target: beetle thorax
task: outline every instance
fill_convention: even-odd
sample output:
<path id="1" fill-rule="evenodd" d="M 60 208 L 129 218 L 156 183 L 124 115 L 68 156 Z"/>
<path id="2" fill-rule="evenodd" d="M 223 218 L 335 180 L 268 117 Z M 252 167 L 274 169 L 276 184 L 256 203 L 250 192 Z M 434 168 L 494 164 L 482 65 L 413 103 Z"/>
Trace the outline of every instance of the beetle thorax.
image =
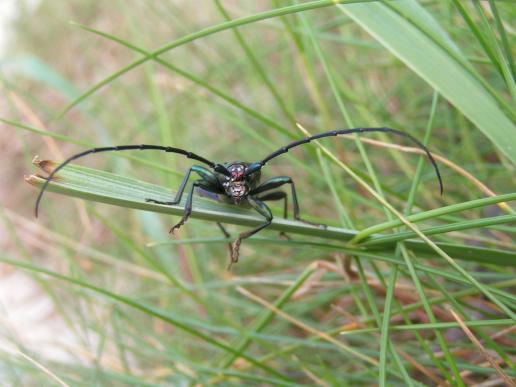
<path id="1" fill-rule="evenodd" d="M 241 163 L 233 163 L 227 167 L 228 171 L 230 172 L 230 176 L 226 176 L 226 180 L 223 182 L 223 186 L 227 195 L 232 198 L 235 204 L 238 204 L 247 197 L 250 188 L 245 175 L 247 164 Z"/>

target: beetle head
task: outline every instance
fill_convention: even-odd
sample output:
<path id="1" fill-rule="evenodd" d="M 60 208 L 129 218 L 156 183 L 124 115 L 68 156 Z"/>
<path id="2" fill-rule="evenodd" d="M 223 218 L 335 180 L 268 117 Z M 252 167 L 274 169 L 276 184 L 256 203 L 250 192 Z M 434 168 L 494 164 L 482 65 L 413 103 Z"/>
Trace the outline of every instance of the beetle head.
<path id="1" fill-rule="evenodd" d="M 239 162 L 230 164 L 227 168 L 230 174 L 225 177 L 225 181 L 222 184 L 225 190 L 227 196 L 231 198 L 235 204 L 239 204 L 248 196 L 250 189 L 248 180 L 245 173 L 247 167 L 247 163 L 237 163 Z"/>

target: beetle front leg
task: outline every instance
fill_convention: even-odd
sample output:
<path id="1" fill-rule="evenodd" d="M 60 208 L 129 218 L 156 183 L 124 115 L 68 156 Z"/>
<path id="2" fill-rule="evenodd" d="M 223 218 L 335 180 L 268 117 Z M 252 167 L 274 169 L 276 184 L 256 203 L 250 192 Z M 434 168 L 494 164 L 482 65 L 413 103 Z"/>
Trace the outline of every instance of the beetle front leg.
<path id="1" fill-rule="evenodd" d="M 250 205 L 266 219 L 265 223 L 249 231 L 241 233 L 235 241 L 233 247 L 230 264 L 228 268 L 229 269 L 233 263 L 238 262 L 239 250 L 242 240 L 250 237 L 263 229 L 267 227 L 271 224 L 273 217 L 272 213 L 268 206 L 262 201 L 258 199 L 252 197 L 248 197 L 248 201 Z"/>
<path id="2" fill-rule="evenodd" d="M 150 202 L 163 205 L 176 205 L 180 202 L 191 174 L 193 172 L 197 173 L 201 177 L 204 184 L 211 187 L 214 192 L 218 190 L 218 184 L 217 179 L 214 173 L 208 169 L 200 166 L 192 166 L 188 171 L 181 183 L 175 197 L 173 201 L 161 201 L 153 199 L 145 199 L 146 202 Z"/>
<path id="3" fill-rule="evenodd" d="M 180 185 L 175 197 L 173 201 L 159 201 L 154 199 L 150 199 L 148 198 L 144 200 L 147 202 L 149 202 L 164 205 L 175 205 L 179 203 L 181 199 L 188 181 L 192 171 L 196 167 L 191 167 L 183 179 Z"/>
<path id="4" fill-rule="evenodd" d="M 179 204 L 191 174 L 193 172 L 197 173 L 202 178 L 193 183 L 188 194 L 188 197 L 185 206 L 183 215 L 180 221 L 170 229 L 169 233 L 173 233 L 177 229 L 181 227 L 187 220 L 191 214 L 192 208 L 193 193 L 196 187 L 201 187 L 210 192 L 219 193 L 222 189 L 219 185 L 216 175 L 208 169 L 200 166 L 192 166 L 188 171 L 181 183 L 173 201 L 168 201 L 166 202 L 153 199 L 146 199 L 146 201 L 163 205 L 175 205 Z"/>
<path id="5" fill-rule="evenodd" d="M 170 229 L 169 233 L 174 233 L 174 231 L 182 226 L 187 220 L 191 214 L 192 210 L 193 193 L 195 189 L 195 188 L 199 186 L 200 181 L 195 181 L 192 185 L 188 194 L 187 200 L 185 204 L 183 215 L 180 221 Z"/>

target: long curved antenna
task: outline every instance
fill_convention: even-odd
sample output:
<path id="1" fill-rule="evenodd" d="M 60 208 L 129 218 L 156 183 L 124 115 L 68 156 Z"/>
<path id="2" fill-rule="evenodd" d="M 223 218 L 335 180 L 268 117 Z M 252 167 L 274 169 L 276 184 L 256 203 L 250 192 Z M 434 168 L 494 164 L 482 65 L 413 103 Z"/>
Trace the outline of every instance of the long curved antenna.
<path id="1" fill-rule="evenodd" d="M 114 151 L 137 150 L 158 150 L 166 152 L 182 154 L 188 158 L 196 160 L 208 165 L 219 172 L 224 173 L 224 171 L 219 168 L 226 169 L 219 164 L 214 163 L 194 153 L 178 148 L 155 145 L 121 145 L 119 146 L 103 147 L 93 148 L 83 152 L 74 155 L 70 157 L 63 162 L 50 173 L 42 187 L 37 198 L 35 208 L 35 216 L 38 217 L 38 208 L 44 192 L 55 174 L 72 161 L 83 157 L 90 154 L 103 152 Z M 226 171 L 228 175 L 230 173 Z"/>
<path id="2" fill-rule="evenodd" d="M 443 184 L 439 169 L 434 159 L 428 149 L 421 142 L 411 135 L 403 131 L 384 127 L 378 128 L 356 128 L 330 131 L 314 135 L 291 143 L 277 150 L 269 155 L 259 162 L 252 164 L 246 173 L 249 174 L 261 169 L 264 165 L 272 159 L 286 153 L 293 148 L 310 142 L 314 140 L 322 138 L 356 133 L 377 132 L 386 132 L 395 134 L 409 139 L 415 143 L 421 149 L 425 152 L 435 171 L 439 182 L 441 196 L 443 193 Z"/>

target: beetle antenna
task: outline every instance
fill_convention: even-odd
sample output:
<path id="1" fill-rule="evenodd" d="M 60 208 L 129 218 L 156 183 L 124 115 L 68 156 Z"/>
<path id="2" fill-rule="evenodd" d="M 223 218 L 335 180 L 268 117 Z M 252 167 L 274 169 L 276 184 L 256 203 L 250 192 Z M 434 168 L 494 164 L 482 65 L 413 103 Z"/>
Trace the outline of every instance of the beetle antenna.
<path id="1" fill-rule="evenodd" d="M 155 145 L 119 145 L 121 146 L 102 147 L 90 149 L 72 156 L 67 159 L 58 166 L 50 173 L 42 187 L 37 198 L 35 206 L 35 216 L 38 217 L 38 210 L 43 194 L 48 186 L 54 175 L 68 164 L 74 160 L 81 158 L 90 154 L 113 151 L 138 150 L 157 150 L 171 153 L 175 153 L 183 155 L 190 159 L 196 160 L 208 165 L 212 168 L 217 168 L 221 173 L 225 173 L 221 169 L 221 165 L 212 162 L 194 153 L 178 148 Z M 225 171 L 229 174 L 229 172 Z"/>
<path id="2" fill-rule="evenodd" d="M 403 131 L 380 126 L 379 128 L 356 128 L 330 131 L 314 135 L 291 143 L 277 150 L 269 155 L 259 162 L 252 164 L 253 168 L 249 170 L 248 174 L 257 171 L 272 159 L 286 153 L 293 148 L 321 138 L 357 133 L 380 132 L 392 133 L 409 139 L 425 152 L 435 171 L 439 183 L 441 196 L 443 193 L 443 183 L 439 169 L 432 155 L 429 151 L 428 148 L 413 136 Z"/>

